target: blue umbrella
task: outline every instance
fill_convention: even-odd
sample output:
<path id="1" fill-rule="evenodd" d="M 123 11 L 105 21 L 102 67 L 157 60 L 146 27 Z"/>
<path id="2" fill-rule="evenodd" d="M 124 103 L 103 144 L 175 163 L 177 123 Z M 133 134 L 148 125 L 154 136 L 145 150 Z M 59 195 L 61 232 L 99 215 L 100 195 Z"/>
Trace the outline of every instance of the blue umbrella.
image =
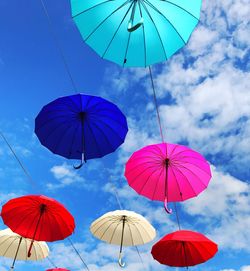
<path id="1" fill-rule="evenodd" d="M 186 44 L 192 32 L 199 21 L 201 4 L 201 0 L 71 0 L 72 14 L 74 20 L 85 42 L 97 52 L 102 57 L 123 66 L 130 67 L 145 67 L 157 63 L 165 61 Z"/>
<path id="2" fill-rule="evenodd" d="M 99 158 L 113 152 L 124 142 L 128 129 L 126 118 L 117 106 L 110 102 L 104 99 L 99 97 L 81 94 L 63 97 L 55 100 L 44 106 L 36 118 L 35 123 L 35 132 L 42 144 L 54 153 L 69 159 L 81 159 L 81 164 L 74 168 L 80 168 L 85 160 L 85 163 L 88 159 Z"/>

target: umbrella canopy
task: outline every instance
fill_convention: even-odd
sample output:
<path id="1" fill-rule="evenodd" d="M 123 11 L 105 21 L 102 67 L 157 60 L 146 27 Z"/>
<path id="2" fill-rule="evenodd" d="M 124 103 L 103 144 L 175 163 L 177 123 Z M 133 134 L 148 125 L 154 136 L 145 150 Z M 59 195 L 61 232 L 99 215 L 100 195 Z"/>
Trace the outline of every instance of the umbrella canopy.
<path id="1" fill-rule="evenodd" d="M 163 264 L 176 267 L 184 267 L 193 266 L 205 262 L 211 258 L 217 253 L 218 249 L 217 244 L 210 240 L 206 237 L 200 233 L 195 232 L 186 230 L 180 230 L 169 234 L 164 237 L 153 246 L 151 252 L 155 260 Z"/>
<path id="2" fill-rule="evenodd" d="M 211 178 L 211 173 L 209 164 L 202 155 L 184 146 L 167 143 L 161 143 L 147 146 L 137 151 L 131 156 L 126 164 L 125 175 L 130 186 L 138 193 L 152 200 L 156 200 L 165 202 L 165 207 L 168 212 L 170 212 L 167 207 L 167 202 L 172 202 L 183 201 L 196 196 L 206 188 Z"/>
<path id="3" fill-rule="evenodd" d="M 18 260 L 25 260 L 25 261 L 29 260 L 36 261 L 41 260 L 45 258 L 49 255 L 49 249 L 46 243 L 45 242 L 41 242 L 35 241 L 32 247 L 31 254 L 30 258 L 26 255 L 28 255 L 28 251 L 31 245 L 32 241 L 32 240 L 24 238 L 21 236 L 15 233 L 10 229 L 8 228 L 9 229 L 1 230 L 0 233 L 0 256 L 1 256 L 13 259 L 13 262 L 11 267 L 12 271 L 14 269 L 15 261 Z"/>
<path id="4" fill-rule="evenodd" d="M 194 0 L 190 1 L 184 0 L 118 0 L 114 1 L 100 0 L 71 0 L 72 14 L 74 20 L 85 42 L 97 52 L 102 57 L 125 67 L 138 66 L 144 67 L 155 63 L 162 62 L 169 58 L 178 50 L 186 44 L 192 32 L 199 21 L 201 4 L 201 0 Z"/>
<path id="5" fill-rule="evenodd" d="M 55 200 L 42 195 L 27 195 L 29 196 L 24 196 L 10 200 L 5 204 L 3 205 L 1 214 L 4 224 L 11 228 L 11 230 L 17 233 L 26 238 L 32 239 L 32 243 L 29 250 L 31 250 L 32 246 L 34 240 L 41 241 L 50 241 L 50 242 L 64 239 L 70 235 L 71 235 L 74 230 L 75 226 L 74 218 L 63 205 Z M 29 256 L 31 251 L 29 251 L 28 256 Z"/>
<path id="6" fill-rule="evenodd" d="M 96 220 L 91 224 L 90 230 L 93 235 L 97 238 L 110 244 L 120 245 L 119 264 L 122 266 L 124 266 L 121 259 L 122 247 L 125 246 L 133 246 L 142 245 L 151 241 L 155 238 L 156 232 L 152 225 L 142 216 L 134 212 L 125 210 L 118 210 L 116 211 L 108 212 Z"/>
<path id="7" fill-rule="evenodd" d="M 28 251 L 29 248 L 32 241 L 31 239 L 28 239 L 21 236 L 15 233 L 10 229 L 0 230 L 0 256 L 1 256 L 14 259 L 16 255 L 16 260 L 30 260 L 34 261 L 41 260 L 45 258 L 49 255 L 49 249 L 46 243 L 44 242 L 35 241 L 32 248 L 32 253 L 31 257 L 27 257 Z M 16 254 L 18 249 L 18 253 Z"/>
<path id="8" fill-rule="evenodd" d="M 36 118 L 35 123 L 35 132 L 42 144 L 54 153 L 70 159 L 80 159 L 85 160 L 102 157 L 113 152 L 124 142 L 128 129 L 126 119 L 118 107 L 112 103 L 104 99 L 99 97 L 81 94 L 77 94 L 71 96 L 61 97 L 44 106 Z"/>

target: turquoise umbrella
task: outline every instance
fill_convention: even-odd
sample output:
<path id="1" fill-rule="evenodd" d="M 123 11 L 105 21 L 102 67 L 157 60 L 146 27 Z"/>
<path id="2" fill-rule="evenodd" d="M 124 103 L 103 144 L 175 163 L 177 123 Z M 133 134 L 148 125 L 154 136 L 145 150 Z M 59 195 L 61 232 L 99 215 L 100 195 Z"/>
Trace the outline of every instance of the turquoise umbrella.
<path id="1" fill-rule="evenodd" d="M 186 44 L 192 32 L 199 21 L 201 4 L 201 0 L 71 0 L 72 14 L 74 20 L 85 42 L 97 52 L 101 57 L 116 63 L 125 67 L 146 67 L 156 63 L 165 61 Z"/>

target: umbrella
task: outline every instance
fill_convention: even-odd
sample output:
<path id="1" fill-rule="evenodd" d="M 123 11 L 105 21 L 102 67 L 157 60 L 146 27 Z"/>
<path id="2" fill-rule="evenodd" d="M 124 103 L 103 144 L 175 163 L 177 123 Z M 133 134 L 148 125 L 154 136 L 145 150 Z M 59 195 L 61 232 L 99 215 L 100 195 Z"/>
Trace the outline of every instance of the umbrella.
<path id="1" fill-rule="evenodd" d="M 35 241 L 32 247 L 32 249 L 31 253 L 32 253 L 31 257 L 27 257 L 27 254 L 32 241 L 32 240 L 24 238 L 21 236 L 13 232 L 11 229 L 7 228 L 8 229 L 1 230 L 0 233 L 0 256 L 11 258 L 13 259 L 13 263 L 11 267 L 12 271 L 14 269 L 15 261 L 18 260 L 28 260 L 37 261 L 46 258 L 49 254 L 49 249 L 46 243 L 45 242 L 41 242 Z"/>
<path id="2" fill-rule="evenodd" d="M 48 241 L 50 242 L 64 239 L 70 235 L 71 235 L 75 227 L 74 218 L 63 205 L 55 200 L 42 195 L 28 195 L 12 199 L 3 205 L 1 214 L 4 224 L 8 226 L 14 232 L 26 238 L 32 239 L 28 254 L 29 258 L 31 255 L 31 251 L 34 241 Z"/>
<path id="3" fill-rule="evenodd" d="M 97 52 L 102 57 L 123 66 L 129 67 L 134 66 L 139 67 L 144 67 L 167 60 L 177 51 L 187 43 L 192 32 L 199 21 L 201 4 L 201 0 L 186 1 L 181 0 L 122 0 L 111 1 L 103 0 L 71 0 L 72 16 L 85 42 Z"/>
<path id="4" fill-rule="evenodd" d="M 47 271 L 70 271 L 70 270 L 62 268 L 55 268 L 46 270 Z"/>
<path id="5" fill-rule="evenodd" d="M 206 188 L 211 178 L 211 173 L 209 164 L 202 155 L 184 146 L 175 144 L 164 143 L 147 146 L 137 151 L 131 156 L 126 164 L 125 175 L 130 186 L 139 194 L 153 200 L 163 201 L 166 211 L 170 213 L 172 211 L 167 208 L 167 202 L 172 202 L 183 201 L 196 196 Z"/>
<path id="6" fill-rule="evenodd" d="M 213 242 L 206 237 L 200 233 L 195 232 L 186 230 L 180 230 L 169 234 L 164 237 L 153 246 L 151 252 L 155 260 L 163 264 L 176 267 L 184 267 L 193 266 L 205 262 L 211 258 L 217 253 L 218 249 L 217 244 Z"/>
<path id="7" fill-rule="evenodd" d="M 104 99 L 99 97 L 81 94 L 77 94 L 70 96 L 62 97 L 55 100 L 43 107 L 43 108 L 36 118 L 35 125 L 35 132 L 42 144 L 54 153 L 70 159 L 82 159 L 81 165 L 75 168 L 80 168 L 85 160 L 99 158 L 113 152 L 124 142 L 128 129 L 126 119 L 118 107 L 112 103 Z"/>
<path id="8" fill-rule="evenodd" d="M 118 262 L 121 267 L 125 265 L 122 261 L 122 252 L 123 246 L 133 246 L 142 245 L 151 241 L 155 238 L 156 234 L 155 230 L 151 224 L 142 216 L 134 212 L 125 210 L 116 210 L 105 214 L 96 220 L 91 224 L 90 230 L 93 235 L 97 238 L 110 244 L 120 245 L 119 259 Z"/>

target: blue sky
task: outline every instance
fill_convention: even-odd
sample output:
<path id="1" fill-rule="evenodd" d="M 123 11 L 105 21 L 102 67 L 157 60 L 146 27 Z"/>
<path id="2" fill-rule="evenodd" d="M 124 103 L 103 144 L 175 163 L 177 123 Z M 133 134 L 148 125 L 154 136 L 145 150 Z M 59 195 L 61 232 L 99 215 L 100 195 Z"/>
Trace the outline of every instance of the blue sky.
<path id="1" fill-rule="evenodd" d="M 73 162 L 54 155 L 40 145 L 34 133 L 34 120 L 42 106 L 60 96 L 75 94 L 39 1 L 29 0 L 0 0 L 0 129 L 4 133 L 33 178 L 35 185 L 31 185 L 5 144 L 0 138 L 0 198 L 2 202 L 18 195 L 41 193 L 55 198 L 65 204 L 75 217 L 77 227 L 72 239 L 91 270 L 120 270 L 116 263 L 118 247 L 99 242 L 90 235 L 89 228 L 91 222 L 104 213 L 119 208 L 114 195 L 113 185 L 117 190 L 122 206 L 126 209 L 135 211 L 147 217 L 159 232 L 157 238 L 177 229 L 175 215 L 167 216 L 163 210 L 161 203 L 153 202 L 138 196 L 128 185 L 123 176 L 124 164 L 133 151 L 148 144 L 160 141 L 149 78 L 146 69 L 123 69 L 116 65 L 101 59 L 89 48 L 83 42 L 71 18 L 69 1 L 63 0 L 45 1 L 54 29 L 79 92 L 101 96 L 117 104 L 128 118 L 129 132 L 126 141 L 117 152 L 102 159 L 89 161 L 80 171 L 72 170 Z M 153 67 L 153 71 L 166 138 L 168 142 L 185 144 L 202 153 L 211 163 L 213 175 L 209 188 L 198 197 L 178 205 L 182 227 L 204 233 L 219 244 L 219 252 L 212 260 L 191 270 L 250 271 L 250 212 L 249 185 L 250 175 L 249 162 L 250 127 L 249 60 L 250 30 L 249 26 L 250 0 L 203 1 L 201 20 L 187 46 L 167 62 Z M 75 271 L 85 270 L 66 239 L 65 241 L 49 244 L 51 251 L 50 257 L 57 265 Z M 134 248 L 125 249 L 127 265 L 126 269 L 131 271 L 152 270 L 157 271 L 175 269 L 162 266 L 150 257 L 151 244 L 139 248 L 144 262 L 144 267 Z M 37 264 L 18 262 L 15 270 L 34 270 L 41 271 L 52 266 L 47 260 Z M 1 258 L 1 271 L 9 270 L 10 261 Z M 1 222 L 1 229 L 5 227 Z"/>

